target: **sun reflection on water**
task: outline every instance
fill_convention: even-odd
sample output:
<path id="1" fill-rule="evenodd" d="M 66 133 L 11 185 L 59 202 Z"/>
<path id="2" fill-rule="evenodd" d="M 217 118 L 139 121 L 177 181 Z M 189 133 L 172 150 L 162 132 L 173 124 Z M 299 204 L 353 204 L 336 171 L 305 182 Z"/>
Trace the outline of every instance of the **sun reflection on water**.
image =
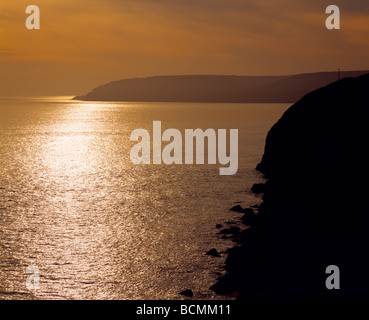
<path id="1" fill-rule="evenodd" d="M 199 299 L 217 297 L 208 289 L 214 282 L 223 261 L 211 259 L 204 253 L 214 246 L 221 252 L 231 245 L 217 236 L 214 226 L 231 218 L 228 208 L 237 200 L 254 201 L 249 194 L 239 194 L 234 190 L 243 190 L 259 179 L 253 169 L 262 151 L 262 144 L 266 132 L 275 119 L 262 125 L 246 128 L 240 115 L 248 110 L 260 110 L 260 106 L 217 105 L 108 103 L 15 101 L 0 103 L 0 244 L 1 248 L 0 271 L 0 298 L 34 299 L 180 299 L 178 292 L 191 287 Z M 153 120 L 161 119 L 166 126 L 178 128 L 222 127 L 229 116 L 228 125 L 242 128 L 240 144 L 259 147 L 242 154 L 238 176 L 220 178 L 216 169 L 199 166 L 134 166 L 129 158 L 131 144 L 128 136 L 136 128 L 150 129 Z M 34 264 L 40 268 L 40 289 L 30 292 L 25 285 L 25 268 Z M 264 114 L 278 113 L 271 107 L 265 106 Z M 256 136 L 260 141 L 260 146 L 255 144 Z M 285 108 L 280 106 L 278 110 L 281 114 Z"/>

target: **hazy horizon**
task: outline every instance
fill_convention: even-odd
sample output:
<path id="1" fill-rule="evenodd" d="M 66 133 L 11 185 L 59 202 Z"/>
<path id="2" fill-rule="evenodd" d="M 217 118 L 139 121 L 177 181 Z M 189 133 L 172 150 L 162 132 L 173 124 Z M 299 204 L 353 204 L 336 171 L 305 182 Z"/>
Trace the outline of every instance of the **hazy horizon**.
<path id="1" fill-rule="evenodd" d="M 18 100 L 16 99 L 25 100 L 29 99 L 34 100 L 40 99 L 45 100 L 49 99 L 56 100 L 69 100 L 79 95 L 84 94 L 89 92 L 95 88 L 109 83 L 124 80 L 137 79 L 141 79 L 157 77 L 170 77 L 193 76 L 224 76 L 247 77 L 286 77 L 299 75 L 319 73 L 327 73 L 338 72 L 338 68 L 337 70 L 325 71 L 308 72 L 304 72 L 296 74 L 284 74 L 276 75 L 278 74 L 266 75 L 255 75 L 227 74 L 187 74 L 189 75 L 182 74 L 152 75 L 148 76 L 113 79 L 104 83 L 100 83 L 95 86 L 88 89 L 84 92 L 75 94 L 67 94 L 59 95 L 61 94 L 45 95 L 5 95 L 0 95 L 0 100 Z M 363 69 L 361 70 L 344 70 L 340 69 L 339 71 L 340 73 L 349 72 L 353 72 L 368 71 Z"/>
<path id="2" fill-rule="evenodd" d="M 25 9 L 30 3 L 23 1 L 2 0 L 1 4 L 0 27 L 0 97 L 75 95 L 84 93 L 99 85 L 120 79 L 161 75 L 244 75 L 253 76 L 294 74 L 341 70 L 369 70 L 369 44 L 366 40 L 369 35 L 369 25 L 367 21 L 369 6 L 368 2 L 341 0 L 334 1 L 341 11 L 341 30 L 327 30 L 325 26 L 325 8 L 331 3 L 327 1 L 310 2 L 286 0 L 275 3 L 271 1 L 264 2 L 233 0 L 172 1 L 164 0 L 155 1 L 141 0 L 80 1 L 67 0 L 63 2 L 39 0 L 36 4 L 40 9 L 40 30 L 27 30 L 25 26 Z"/>

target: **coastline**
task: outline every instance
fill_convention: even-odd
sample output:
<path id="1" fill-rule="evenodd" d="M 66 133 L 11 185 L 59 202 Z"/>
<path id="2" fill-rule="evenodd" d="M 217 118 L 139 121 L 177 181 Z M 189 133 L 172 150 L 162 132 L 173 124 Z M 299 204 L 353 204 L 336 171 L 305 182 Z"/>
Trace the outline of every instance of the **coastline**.
<path id="1" fill-rule="evenodd" d="M 346 78 L 308 94 L 288 109 L 281 118 L 271 129 L 266 137 L 265 152 L 257 168 L 267 179 L 266 184 L 255 184 L 252 189 L 254 193 L 263 193 L 263 201 L 258 208 L 257 215 L 255 208 L 237 209 L 243 213 L 242 222 L 250 227 L 239 233 L 236 246 L 228 250 L 228 257 L 225 263 L 226 274 L 218 279 L 211 289 L 221 295 L 235 295 L 237 299 L 266 300 L 292 300 L 311 299 L 315 300 L 350 299 L 368 299 L 369 269 L 369 260 L 366 254 L 369 242 L 367 230 L 368 221 L 365 197 L 366 189 L 358 187 L 367 175 L 368 156 L 363 149 L 368 137 L 368 132 L 364 120 L 368 103 L 366 91 L 369 85 L 369 74 L 355 78 Z M 338 283 L 336 291 L 327 287 L 327 270 L 333 266 L 342 271 L 342 290 Z"/>

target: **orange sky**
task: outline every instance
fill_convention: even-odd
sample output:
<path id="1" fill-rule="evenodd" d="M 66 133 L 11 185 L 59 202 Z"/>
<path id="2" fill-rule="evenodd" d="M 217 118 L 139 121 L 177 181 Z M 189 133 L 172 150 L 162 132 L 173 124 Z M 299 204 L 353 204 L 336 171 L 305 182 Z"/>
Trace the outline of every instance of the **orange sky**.
<path id="1" fill-rule="evenodd" d="M 73 95 L 86 93 L 96 86 L 114 80 L 125 78 L 155 75 L 200 74 L 274 75 L 336 70 L 338 66 L 343 70 L 358 70 L 369 69 L 369 2 L 365 0 L 308 1 L 304 0 L 147 0 L 36 0 L 32 1 L 14 0 L 0 0 L 0 97 L 59 95 Z M 341 30 L 326 30 L 325 25 L 325 8 L 332 3 L 341 8 Z M 39 5 L 41 15 L 41 30 L 27 30 L 25 26 L 25 8 L 31 4 Z"/>

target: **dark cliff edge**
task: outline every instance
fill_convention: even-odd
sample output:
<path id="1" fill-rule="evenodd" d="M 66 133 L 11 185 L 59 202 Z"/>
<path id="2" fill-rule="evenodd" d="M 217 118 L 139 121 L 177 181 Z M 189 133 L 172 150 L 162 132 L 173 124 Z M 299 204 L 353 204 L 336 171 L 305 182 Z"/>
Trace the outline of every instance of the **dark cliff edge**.
<path id="1" fill-rule="evenodd" d="M 288 76 L 239 76 L 205 75 L 173 76 L 159 76 L 143 78 L 125 79 L 108 83 L 101 86 L 97 87 L 87 94 L 83 96 L 76 96 L 73 100 L 96 101 L 129 101 L 152 102 L 214 102 L 275 103 L 293 102 L 299 99 L 305 94 L 320 87 L 333 82 L 337 80 L 337 72 L 322 72 L 316 73 L 303 74 Z M 341 72 L 341 76 L 350 77 L 354 77 L 367 73 L 368 71 L 347 71 Z"/>
<path id="2" fill-rule="evenodd" d="M 227 271 L 211 289 L 220 294 L 236 294 L 239 299 L 369 299 L 369 213 L 367 204 L 368 144 L 369 74 L 354 78 L 345 78 L 308 94 L 288 109 L 267 135 L 264 155 L 257 168 L 268 179 L 264 186 L 259 185 L 254 188 L 264 192 L 263 201 L 259 208 L 259 213 L 252 219 L 244 219 L 245 223 L 252 226 L 243 231 L 237 246 L 229 250 L 225 267 Z M 326 286 L 326 268 L 332 264 L 340 268 L 340 290 L 328 290 Z"/>

